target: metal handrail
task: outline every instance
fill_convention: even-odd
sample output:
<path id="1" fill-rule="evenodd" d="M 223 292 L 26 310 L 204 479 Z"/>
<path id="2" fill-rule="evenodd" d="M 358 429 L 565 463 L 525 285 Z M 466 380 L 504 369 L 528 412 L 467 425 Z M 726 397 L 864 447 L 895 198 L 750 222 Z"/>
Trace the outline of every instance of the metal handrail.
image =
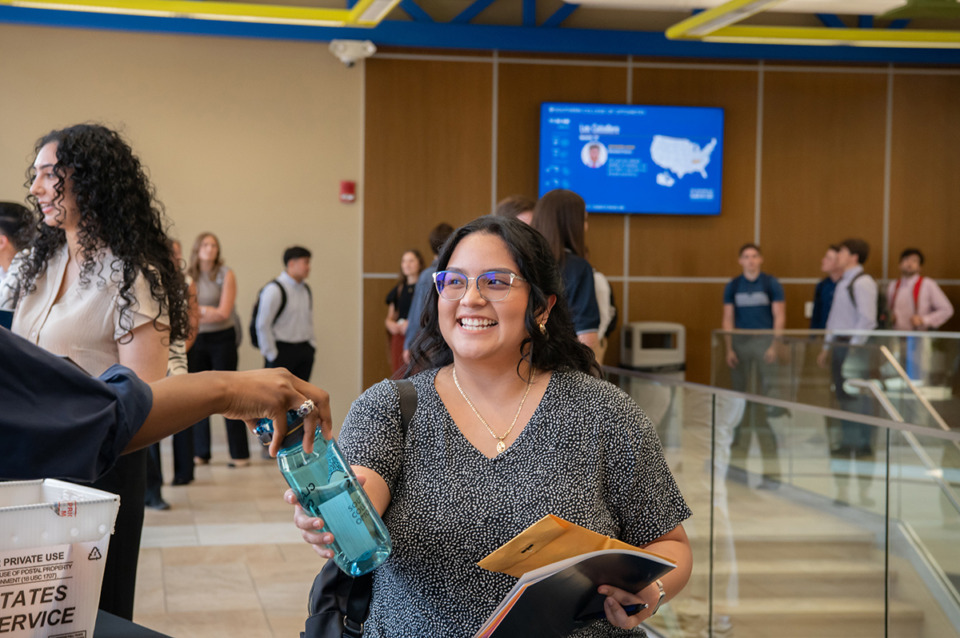
<path id="1" fill-rule="evenodd" d="M 958 513 L 960 513 L 960 502 L 954 494 L 949 485 L 943 478 L 942 470 L 930 457 L 912 432 L 903 432 L 904 437 L 927 470 L 929 474 L 938 485 L 947 499 Z M 905 422 L 902 416 L 879 386 L 879 382 L 861 379 L 846 380 L 847 385 L 858 388 L 868 390 L 876 399 L 893 420 L 901 423 Z"/>
<path id="2" fill-rule="evenodd" d="M 889 419 L 785 400 L 711 386 L 629 369 L 603 365 L 602 371 L 606 373 L 649 380 L 654 383 L 671 386 L 688 388 L 692 390 L 709 393 L 731 398 L 740 398 L 754 403 L 803 411 L 811 414 L 856 422 L 875 427 L 919 434 L 928 437 L 946 440 L 960 444 L 960 431 L 946 431 Z"/>
<path id="3" fill-rule="evenodd" d="M 887 360 L 904 382 L 916 398 L 931 415 L 942 430 L 947 431 L 952 430 L 939 413 L 919 390 L 896 358 L 885 345 L 881 345 L 880 350 Z"/>
<path id="4" fill-rule="evenodd" d="M 767 329 L 735 329 L 731 330 L 715 329 L 711 333 L 718 335 L 755 335 L 776 336 L 780 335 L 787 336 L 822 336 L 833 335 L 879 337 L 913 337 L 924 339 L 960 340 L 960 332 L 945 332 L 882 330 L 864 330 L 842 329 L 827 330 L 821 329 L 783 329 L 779 330 Z"/>

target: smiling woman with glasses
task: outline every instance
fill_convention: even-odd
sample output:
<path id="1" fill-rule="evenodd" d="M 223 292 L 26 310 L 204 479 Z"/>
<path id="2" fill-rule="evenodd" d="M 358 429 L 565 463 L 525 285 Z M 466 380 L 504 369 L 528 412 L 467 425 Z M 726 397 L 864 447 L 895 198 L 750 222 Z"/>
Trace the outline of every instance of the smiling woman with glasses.
<path id="1" fill-rule="evenodd" d="M 603 585 L 606 618 L 589 624 L 575 635 L 591 637 L 623 636 L 652 614 L 661 596 L 672 597 L 686 584 L 691 566 L 690 548 L 681 522 L 691 515 L 665 462 L 653 425 L 638 406 L 618 388 L 602 380 L 592 350 L 577 340 L 565 300 L 559 268 L 543 236 L 518 220 L 483 216 L 456 231 L 439 257 L 434 290 L 425 306 L 425 324 L 413 345 L 410 378 L 417 392 L 417 410 L 404 427 L 397 389 L 388 380 L 369 388 L 353 405 L 338 440 L 391 533 L 394 552 L 373 574 L 373 590 L 364 638 L 402 635 L 460 637 L 473 635 L 517 579 L 478 568 L 476 562 L 548 513 L 674 559 L 679 567 L 663 578 L 661 584 L 630 592 Z M 295 522 L 320 555 L 329 558 L 331 535 L 315 533 L 322 523 L 296 507 Z M 623 607 L 644 603 L 650 606 L 630 616 Z"/>

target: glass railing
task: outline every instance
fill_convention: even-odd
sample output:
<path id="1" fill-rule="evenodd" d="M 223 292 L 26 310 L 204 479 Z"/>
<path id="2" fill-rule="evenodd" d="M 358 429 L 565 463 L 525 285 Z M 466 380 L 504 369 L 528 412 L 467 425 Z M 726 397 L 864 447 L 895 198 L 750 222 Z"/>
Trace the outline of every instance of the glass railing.
<path id="1" fill-rule="evenodd" d="M 884 393 L 891 399 L 898 396 L 905 422 L 938 429 L 960 429 L 960 333 L 920 333 L 885 331 L 855 332 L 835 332 L 790 330 L 779 332 L 775 337 L 772 331 L 714 331 L 712 343 L 711 385 L 778 399 L 866 414 L 881 415 L 883 410 L 871 398 L 848 391 L 839 380 L 860 379 L 881 382 Z"/>
<path id="2" fill-rule="evenodd" d="M 681 376 L 667 377 L 607 368 L 608 378 L 633 397 L 655 424 L 667 458 L 694 516 L 685 524 L 694 552 L 694 572 L 687 590 L 648 623 L 653 631 L 667 637 L 718 636 L 886 636 L 926 638 L 960 635 L 960 516 L 944 487 L 960 484 L 957 456 L 960 434 L 883 418 L 884 408 L 871 390 L 852 384 L 849 389 L 878 414 L 859 414 L 795 401 L 811 390 L 794 382 L 803 392 L 770 398 L 683 382 Z M 799 378 L 784 371 L 783 388 Z M 837 449 L 845 439 L 851 449 Z"/>

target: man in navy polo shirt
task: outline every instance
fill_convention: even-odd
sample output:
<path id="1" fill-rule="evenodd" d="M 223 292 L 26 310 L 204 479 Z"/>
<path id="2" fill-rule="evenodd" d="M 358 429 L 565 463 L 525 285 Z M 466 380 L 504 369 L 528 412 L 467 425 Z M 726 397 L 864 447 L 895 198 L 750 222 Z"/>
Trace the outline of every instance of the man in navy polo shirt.
<path id="1" fill-rule="evenodd" d="M 738 261 L 744 273 L 729 282 L 725 288 L 722 326 L 724 330 L 782 330 L 785 325 L 785 302 L 783 288 L 776 278 L 760 271 L 764 259 L 757 244 L 747 243 L 740 248 Z M 744 392 L 751 391 L 769 397 L 770 379 L 777 356 L 777 344 L 771 336 L 745 335 L 727 335 L 725 339 L 727 364 L 731 369 L 732 389 Z M 765 488 L 776 487 L 780 474 L 777 441 L 767 419 L 766 406 L 750 403 L 735 434 L 731 450 L 731 461 L 745 460 L 755 433 L 763 456 L 764 478 L 760 486 Z M 758 393 L 755 381 L 751 384 L 753 374 L 759 379 L 760 389 Z"/>

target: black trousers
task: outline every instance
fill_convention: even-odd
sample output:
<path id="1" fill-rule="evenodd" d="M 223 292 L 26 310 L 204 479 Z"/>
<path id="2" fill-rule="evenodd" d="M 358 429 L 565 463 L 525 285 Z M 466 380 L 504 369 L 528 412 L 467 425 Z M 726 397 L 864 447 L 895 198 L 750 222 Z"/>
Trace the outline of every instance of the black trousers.
<path id="1" fill-rule="evenodd" d="M 857 456 L 872 456 L 875 428 L 865 424 L 844 420 L 830 419 L 827 427 L 838 428 L 840 432 L 832 431 L 832 453 L 848 456 L 851 452 Z M 844 387 L 845 378 L 843 374 L 843 367 L 851 349 L 845 346 L 850 341 L 850 337 L 837 337 L 832 351 L 831 366 L 832 381 L 835 387 L 835 394 L 840 408 L 846 411 L 867 415 L 871 414 L 869 400 L 847 393 Z"/>
<path id="2" fill-rule="evenodd" d="M 315 358 L 315 348 L 308 342 L 293 343 L 277 341 L 278 355 L 274 361 L 265 361 L 265 368 L 285 368 L 297 377 L 305 381 L 309 381 Z"/>
<path id="3" fill-rule="evenodd" d="M 143 449 L 120 457 L 113 469 L 92 484 L 93 487 L 120 495 L 121 501 L 113 535 L 110 540 L 100 597 L 99 608 L 122 618 L 132 620 L 133 615 L 137 568 L 144 514 L 144 495 L 145 491 L 147 450 Z"/>
<path id="4" fill-rule="evenodd" d="M 187 354 L 189 373 L 212 370 L 236 371 L 238 360 L 235 329 L 231 327 L 221 331 L 199 334 L 192 348 Z M 242 421 L 225 418 L 229 451 L 232 459 L 248 459 L 249 455 L 246 426 Z M 194 456 L 209 460 L 211 455 L 211 445 L 209 419 L 205 418 L 192 426 L 194 450 Z"/>
<path id="5" fill-rule="evenodd" d="M 161 489 L 163 481 L 161 465 L 161 461 L 160 442 L 153 444 L 147 448 L 146 469 L 146 477 L 145 502 L 149 504 L 155 504 L 162 500 Z"/>

